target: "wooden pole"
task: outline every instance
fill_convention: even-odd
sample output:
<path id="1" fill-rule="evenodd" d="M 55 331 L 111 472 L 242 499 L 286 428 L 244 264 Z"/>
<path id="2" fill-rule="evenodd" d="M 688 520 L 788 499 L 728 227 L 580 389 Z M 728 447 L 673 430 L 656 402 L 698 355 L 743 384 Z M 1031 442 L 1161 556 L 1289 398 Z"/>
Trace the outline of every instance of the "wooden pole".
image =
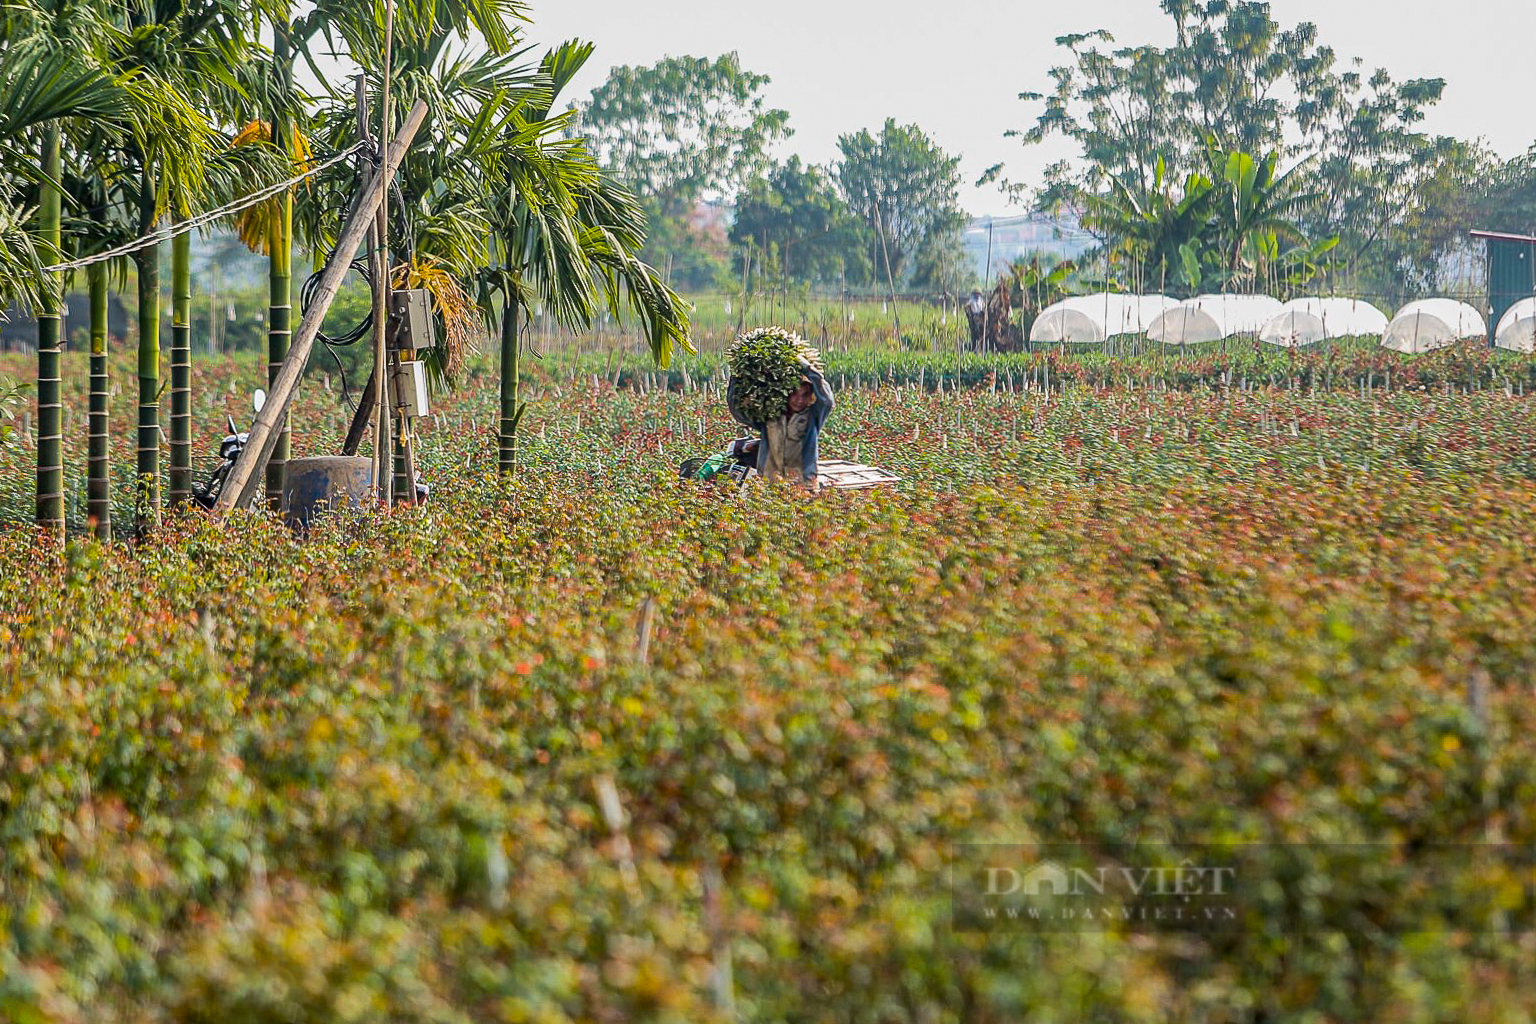
<path id="1" fill-rule="evenodd" d="M 894 284 L 893 272 L 886 240 L 884 226 L 880 211 L 879 200 L 877 197 L 874 201 L 874 209 L 877 233 L 884 258 L 891 298 L 891 305 L 898 343 L 901 335 L 901 325 Z"/>
<path id="2" fill-rule="evenodd" d="M 360 397 L 358 406 L 343 443 L 341 455 L 354 456 L 369 425 L 376 425 L 375 413 L 377 369 L 376 364 L 370 369 L 367 383 Z M 360 141 L 369 137 L 368 115 L 365 76 L 359 74 L 354 81 L 354 94 L 357 124 L 357 136 Z M 369 281 L 371 288 L 377 280 L 378 245 L 376 228 L 371 227 L 369 234 Z M 371 182 L 373 171 L 369 160 L 365 157 L 360 160 L 360 183 L 364 188 Z M 375 288 L 372 314 L 376 323 L 380 313 Z"/>
<path id="3" fill-rule="evenodd" d="M 387 305 L 390 269 L 388 251 L 388 186 L 381 193 L 376 217 L 376 254 L 373 266 L 374 349 L 375 353 L 374 376 L 375 391 L 378 401 L 375 440 L 375 466 L 374 483 L 387 508 L 391 505 L 393 497 L 392 449 L 386 373 L 388 368 L 387 337 Z M 386 16 L 383 60 L 380 151 L 388 151 L 390 146 L 391 118 L 390 114 L 394 5 L 392 0 L 385 0 Z M 393 181 L 394 173 L 392 169 L 385 174 L 386 181 Z"/>
<path id="4" fill-rule="evenodd" d="M 336 296 L 352 260 L 369 228 L 384 192 L 427 113 L 426 101 L 417 100 L 400 130 L 397 140 L 389 146 L 382 173 L 372 179 L 351 213 L 338 240 L 337 247 L 320 280 L 313 303 L 306 310 L 298 332 L 270 390 L 267 401 L 253 425 L 246 448 L 233 468 L 214 510 L 218 514 L 249 504 L 257 469 L 264 469 L 277 440 L 275 429 L 286 414 L 325 315 Z"/>
<path id="5" fill-rule="evenodd" d="M 989 218 L 986 266 L 984 274 L 983 287 L 987 289 L 986 302 L 983 313 L 983 332 L 980 346 L 980 350 L 984 352 L 989 350 L 990 316 L 992 285 L 991 273 L 992 267 L 993 238 L 994 222 Z"/>

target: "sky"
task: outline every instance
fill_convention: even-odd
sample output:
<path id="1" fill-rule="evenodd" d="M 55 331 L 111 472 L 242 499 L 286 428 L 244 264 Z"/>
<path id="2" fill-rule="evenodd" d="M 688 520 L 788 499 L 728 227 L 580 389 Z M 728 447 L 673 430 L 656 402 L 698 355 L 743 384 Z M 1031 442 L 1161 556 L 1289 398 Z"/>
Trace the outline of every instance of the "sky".
<path id="1" fill-rule="evenodd" d="M 794 133 L 777 155 L 796 153 L 816 164 L 835 159 L 839 134 L 880 126 L 887 117 L 919 125 L 962 161 L 962 205 L 973 214 L 1002 214 L 1011 210 L 994 186 L 971 185 L 986 168 L 1003 161 L 1011 179 L 1033 184 L 1048 163 L 1075 154 L 1066 142 L 1026 149 L 1003 132 L 1030 124 L 1039 105 L 1018 100 L 1018 93 L 1048 89 L 1046 71 L 1066 54 L 1053 40 L 1068 33 L 1107 28 L 1120 45 L 1173 42 L 1171 23 L 1155 0 L 923 0 L 782 0 L 728 3 L 713 0 L 531 0 L 530 41 L 545 46 L 570 38 L 588 38 L 598 49 L 569 95 L 585 98 L 615 64 L 650 64 L 668 55 L 714 56 L 735 49 L 748 69 L 769 75 L 768 104 L 788 111 Z M 1424 123 L 1430 133 L 1483 139 L 1502 157 L 1517 155 L 1536 141 L 1532 80 L 1536 73 L 1536 0 L 1460 0 L 1430 4 L 1420 0 L 1271 0 L 1274 17 L 1284 27 L 1310 20 L 1341 59 L 1363 57 L 1367 68 L 1386 67 L 1396 79 L 1443 77 L 1447 94 Z"/>

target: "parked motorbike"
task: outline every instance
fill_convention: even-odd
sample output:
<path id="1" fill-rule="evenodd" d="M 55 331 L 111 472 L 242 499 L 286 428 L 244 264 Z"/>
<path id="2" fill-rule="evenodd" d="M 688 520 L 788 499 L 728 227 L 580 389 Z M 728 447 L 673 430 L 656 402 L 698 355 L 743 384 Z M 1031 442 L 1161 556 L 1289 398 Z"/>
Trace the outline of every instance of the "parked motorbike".
<path id="1" fill-rule="evenodd" d="M 707 458 L 696 457 L 685 460 L 679 467 L 679 475 L 684 479 L 709 480 L 727 474 L 734 482 L 741 483 L 757 467 L 758 446 L 761 442 L 755 438 L 746 437 L 734 440 L 727 449 Z"/>
<path id="2" fill-rule="evenodd" d="M 195 503 L 202 508 L 211 510 L 218 500 L 228 476 L 249 441 L 249 431 L 240 431 L 232 417 L 226 417 L 229 433 L 219 445 L 219 463 L 209 475 L 206 481 L 194 482 L 192 490 Z M 418 478 L 415 485 L 416 504 L 427 502 L 431 489 L 430 485 L 424 483 Z M 258 415 L 264 406 L 266 398 L 265 391 L 258 389 L 253 396 L 253 412 Z M 396 504 L 403 504 L 407 501 L 403 494 L 396 497 Z"/>
<path id="3" fill-rule="evenodd" d="M 219 498 L 229 474 L 249 440 L 249 432 L 239 430 L 231 415 L 227 420 L 229 433 L 219 445 L 219 464 L 210 474 L 206 481 L 194 482 L 192 489 L 194 502 L 204 509 L 212 509 Z M 258 389 L 253 393 L 253 412 L 259 414 L 265 403 L 266 395 L 264 390 Z"/>

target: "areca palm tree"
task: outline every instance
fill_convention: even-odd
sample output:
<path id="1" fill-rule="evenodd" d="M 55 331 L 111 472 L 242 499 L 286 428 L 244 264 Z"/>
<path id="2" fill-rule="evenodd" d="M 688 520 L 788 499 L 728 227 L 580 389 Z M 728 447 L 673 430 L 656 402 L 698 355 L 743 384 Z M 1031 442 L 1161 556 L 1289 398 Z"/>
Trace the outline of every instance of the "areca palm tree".
<path id="1" fill-rule="evenodd" d="M 501 358 L 498 465 L 504 475 L 516 471 L 516 433 L 525 410 L 520 398 L 520 318 L 538 306 L 569 327 L 590 327 L 597 312 L 605 308 L 621 318 L 627 311 L 638 318 L 654 359 L 665 367 L 679 348 L 692 352 L 686 303 L 637 255 L 645 240 L 645 214 L 633 195 L 601 171 L 579 140 L 544 141 L 553 125 L 564 129 L 570 115 L 550 115 L 555 101 L 593 52 L 591 44 L 570 42 L 546 54 L 541 66 L 549 82 L 548 97 L 512 110 L 509 121 L 514 130 L 485 159 L 494 192 L 489 208 L 494 264 L 481 273 L 481 307 L 489 323 L 500 328 Z"/>
<path id="2" fill-rule="evenodd" d="M 72 240 L 76 256 L 97 255 L 133 239 L 134 231 L 119 184 L 123 169 L 112 160 L 111 132 L 95 124 L 70 135 L 68 181 L 64 234 Z M 111 473 L 109 447 L 109 335 L 107 313 L 109 280 L 127 281 L 130 259 L 119 257 L 108 262 L 95 262 L 86 269 L 89 304 L 90 367 L 87 466 L 87 517 L 102 540 L 111 538 Z"/>
<path id="3" fill-rule="evenodd" d="M 222 98 L 240 85 L 233 71 L 245 61 L 255 45 L 256 7 L 242 7 L 229 0 L 201 0 L 189 3 L 128 3 L 126 40 L 116 55 L 123 66 L 152 86 L 156 98 L 155 117 L 143 126 L 135 143 L 125 154 L 125 163 L 133 168 L 136 185 L 130 185 L 140 235 L 151 233 L 165 214 L 184 219 L 207 193 L 209 160 L 226 149 L 226 141 L 216 130 Z M 137 252 L 139 294 L 139 395 L 136 524 L 141 531 L 158 521 L 160 504 L 159 438 L 160 348 L 160 245 L 155 243 Z M 173 326 L 173 383 L 181 383 L 173 392 L 174 485 L 180 496 L 188 481 L 188 360 L 185 352 L 189 334 L 184 301 L 180 325 Z M 173 243 L 173 294 L 186 294 L 189 273 L 188 242 Z"/>
<path id="4" fill-rule="evenodd" d="M 509 24 L 481 36 L 499 40 L 505 48 L 475 53 L 462 46 L 464 34 L 478 22 L 492 22 L 517 8 L 507 5 L 466 9 L 441 1 L 424 5 L 422 18 L 400 17 L 393 53 L 392 121 L 398 123 L 415 97 L 425 99 L 432 113 L 398 170 L 391 201 L 387 259 L 394 287 L 425 287 L 432 293 L 439 326 L 437 346 L 425 354 L 430 377 L 437 387 L 450 386 L 466 353 L 475 345 L 480 318 L 472 295 L 480 270 L 488 261 L 491 223 L 486 210 L 489 180 L 483 163 L 497 146 L 528 148 L 542 129 L 512 125 L 511 112 L 547 97 L 547 86 L 537 67 L 526 62 L 526 50 L 511 49 L 518 37 Z M 364 70 L 369 107 L 376 111 L 382 101 L 382 22 L 363 8 L 363 17 L 339 18 L 332 26 Z M 333 234 L 344 203 L 338 201 L 337 170 L 300 198 L 299 218 L 309 236 L 322 240 Z M 356 136 L 356 115 L 349 96 L 337 93 L 319 119 L 318 139 L 338 149 Z M 360 446 L 375 403 L 374 374 L 370 373 L 342 451 L 352 455 Z"/>
<path id="5" fill-rule="evenodd" d="M 36 483 L 36 522 L 45 528 L 62 535 L 65 516 L 62 449 L 61 356 L 62 287 L 56 277 L 42 268 L 63 254 L 63 131 L 68 122 L 125 128 L 132 110 L 132 98 L 125 82 L 101 65 L 101 24 L 92 8 L 84 5 L 7 6 L 0 18 L 0 43 L 4 44 L 5 59 L 0 61 L 0 158 L 18 176 L 0 178 L 0 300 L 26 299 L 36 308 L 38 323 L 38 453 Z M 26 216 L 15 204 L 24 190 L 35 188 L 37 222 L 31 231 L 23 227 Z"/>

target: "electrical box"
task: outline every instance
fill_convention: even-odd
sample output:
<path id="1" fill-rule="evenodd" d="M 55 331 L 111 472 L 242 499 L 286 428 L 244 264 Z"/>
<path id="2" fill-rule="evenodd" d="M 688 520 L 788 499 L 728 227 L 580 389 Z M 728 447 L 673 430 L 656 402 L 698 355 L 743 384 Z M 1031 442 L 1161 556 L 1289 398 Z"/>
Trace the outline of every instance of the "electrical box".
<path id="1" fill-rule="evenodd" d="M 430 293 L 425 289 L 401 289 L 392 291 L 390 300 L 388 336 L 392 348 L 398 351 L 419 351 L 434 346 L 434 330 Z"/>
<path id="2" fill-rule="evenodd" d="M 429 415 L 426 363 L 420 360 L 401 360 L 398 371 L 392 376 L 390 409 L 399 409 L 408 417 L 421 417 Z"/>

